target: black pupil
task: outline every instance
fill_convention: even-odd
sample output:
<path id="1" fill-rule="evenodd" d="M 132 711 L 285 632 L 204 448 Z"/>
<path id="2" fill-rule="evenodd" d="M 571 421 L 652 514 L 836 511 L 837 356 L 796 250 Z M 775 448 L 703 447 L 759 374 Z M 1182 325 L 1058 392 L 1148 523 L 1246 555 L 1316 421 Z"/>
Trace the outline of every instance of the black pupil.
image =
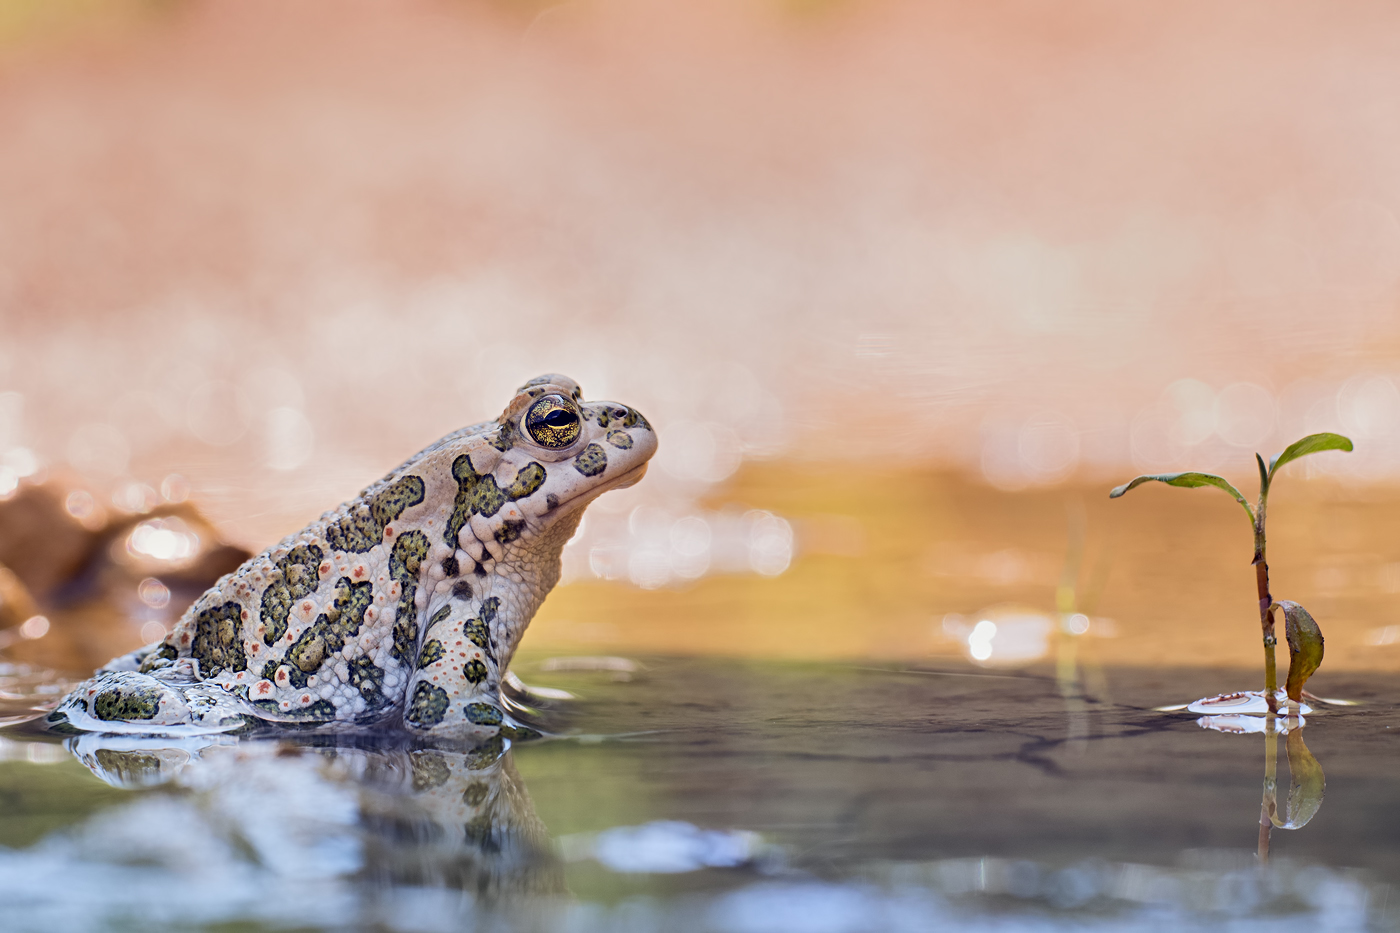
<path id="1" fill-rule="evenodd" d="M 576 416 L 564 409 L 555 409 L 545 416 L 543 420 L 544 424 L 554 428 L 561 428 L 569 426 L 576 421 Z"/>

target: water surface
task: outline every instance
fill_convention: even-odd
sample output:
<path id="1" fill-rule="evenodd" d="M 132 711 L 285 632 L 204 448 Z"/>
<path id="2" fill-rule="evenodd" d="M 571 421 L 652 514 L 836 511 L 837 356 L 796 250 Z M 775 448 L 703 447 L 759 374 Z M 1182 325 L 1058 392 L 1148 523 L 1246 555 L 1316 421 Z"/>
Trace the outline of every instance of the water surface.
<path id="1" fill-rule="evenodd" d="M 1267 867 L 1257 860 L 1264 737 L 1204 730 L 1193 715 L 1158 713 L 1150 707 L 1246 684 L 1246 671 L 1109 668 L 1092 690 L 1069 695 L 1050 670 L 997 674 L 954 663 L 933 667 L 644 658 L 625 663 L 536 657 L 518 666 L 531 681 L 576 694 L 540 712 L 561 738 L 467 749 L 313 737 L 189 742 L 81 737 L 61 748 L 11 726 L 1 766 L 0 889 L 12 929 L 275 929 L 810 930 L 1059 929 L 1064 923 L 1109 929 L 1219 928 L 1267 920 L 1271 928 L 1386 929 L 1400 925 L 1400 902 L 1389 905 L 1400 864 L 1393 842 L 1400 796 L 1395 760 L 1400 713 L 1384 680 L 1367 674 L 1332 676 L 1324 685 L 1362 705 L 1323 709 L 1307 719 L 1305 742 L 1326 774 L 1326 799 L 1309 824 L 1296 831 L 1273 830 Z M 1280 807 L 1288 789 L 1288 760 L 1280 754 Z"/>

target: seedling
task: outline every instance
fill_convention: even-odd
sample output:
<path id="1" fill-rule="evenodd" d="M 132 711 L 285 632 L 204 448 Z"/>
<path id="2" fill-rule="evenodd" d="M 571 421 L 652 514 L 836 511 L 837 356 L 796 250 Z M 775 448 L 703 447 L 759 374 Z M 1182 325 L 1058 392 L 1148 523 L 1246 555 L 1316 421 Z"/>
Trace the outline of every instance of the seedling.
<path id="1" fill-rule="evenodd" d="M 1266 685 L 1265 698 L 1269 712 L 1277 714 L 1274 612 L 1278 609 L 1284 613 L 1286 638 L 1290 653 L 1290 664 L 1285 687 L 1291 707 L 1301 702 L 1303 685 L 1319 666 L 1323 657 L 1324 639 L 1316 622 L 1302 606 L 1289 600 L 1274 600 L 1270 593 L 1266 552 L 1265 521 L 1268 495 L 1275 476 L 1284 465 L 1303 456 L 1329 450 L 1351 451 L 1354 447 L 1350 439 L 1334 433 L 1317 433 L 1300 439 L 1272 458 L 1267 467 L 1262 457 L 1256 453 L 1260 482 L 1259 498 L 1254 509 L 1237 489 L 1220 476 L 1198 472 L 1143 475 L 1110 491 L 1110 498 L 1116 498 L 1147 481 L 1156 481 L 1179 487 L 1214 486 L 1229 494 L 1241 505 L 1249 517 L 1254 533 L 1253 565 L 1255 569 L 1264 652 Z"/>

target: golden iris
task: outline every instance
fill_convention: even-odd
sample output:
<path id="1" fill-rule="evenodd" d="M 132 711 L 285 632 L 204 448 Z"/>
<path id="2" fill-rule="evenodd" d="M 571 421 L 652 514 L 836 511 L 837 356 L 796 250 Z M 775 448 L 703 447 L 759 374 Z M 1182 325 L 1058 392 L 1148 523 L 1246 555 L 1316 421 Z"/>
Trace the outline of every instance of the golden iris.
<path id="1" fill-rule="evenodd" d="M 569 446 L 579 437 L 581 430 L 581 420 L 578 412 L 571 402 L 559 395 L 548 395 L 539 399 L 529 408 L 524 419 L 524 426 L 530 437 L 537 443 L 546 448 L 559 449 Z"/>

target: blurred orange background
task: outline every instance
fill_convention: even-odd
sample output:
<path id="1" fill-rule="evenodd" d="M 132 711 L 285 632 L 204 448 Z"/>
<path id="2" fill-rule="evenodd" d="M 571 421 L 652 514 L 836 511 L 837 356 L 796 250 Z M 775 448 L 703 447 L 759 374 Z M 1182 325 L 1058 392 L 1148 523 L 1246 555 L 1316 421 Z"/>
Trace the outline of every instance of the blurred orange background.
<path id="1" fill-rule="evenodd" d="M 1400 13 L 1392 4 L 920 2 L 862 0 L 276 2 L 0 0 L 0 497 L 51 483 L 73 519 L 93 526 L 188 499 L 213 523 L 203 536 L 261 550 L 449 430 L 496 414 L 523 379 L 553 370 L 644 411 L 661 432 L 662 450 L 646 482 L 596 505 L 525 647 L 914 659 L 968 653 L 967 628 L 1001 604 L 1053 615 L 1068 572 L 1105 661 L 1257 664 L 1248 531 L 1234 503 L 1212 491 L 1145 489 L 1110 505 L 1106 488 L 1145 470 L 1212 469 L 1253 490 L 1253 459 L 1316 429 L 1351 434 L 1356 453 L 1320 455 L 1289 468 L 1271 509 L 1277 594 L 1309 604 L 1328 633 L 1329 667 L 1400 665 L 1389 604 L 1400 589 L 1395 483 L 1400 474 L 1400 103 Z M 139 618 L 113 640 L 138 643 Z"/>

